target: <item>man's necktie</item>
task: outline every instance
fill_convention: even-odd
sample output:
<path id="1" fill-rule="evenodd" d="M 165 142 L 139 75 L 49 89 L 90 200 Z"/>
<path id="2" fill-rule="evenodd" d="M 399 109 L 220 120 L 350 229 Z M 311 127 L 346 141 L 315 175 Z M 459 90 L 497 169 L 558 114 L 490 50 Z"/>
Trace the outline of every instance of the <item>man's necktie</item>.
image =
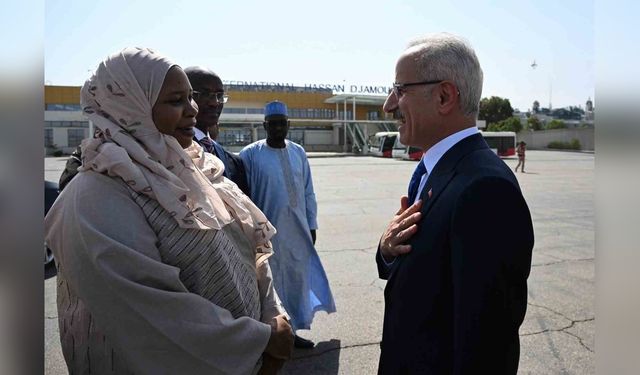
<path id="1" fill-rule="evenodd" d="M 212 139 L 208 137 L 201 138 L 199 142 L 206 152 L 212 153 L 215 154 L 215 151 L 213 141 Z"/>
<path id="2" fill-rule="evenodd" d="M 427 173 L 426 168 L 421 158 L 411 178 L 408 189 L 409 205 L 413 204 L 415 200 L 418 193 L 418 189 L 423 175 Z"/>

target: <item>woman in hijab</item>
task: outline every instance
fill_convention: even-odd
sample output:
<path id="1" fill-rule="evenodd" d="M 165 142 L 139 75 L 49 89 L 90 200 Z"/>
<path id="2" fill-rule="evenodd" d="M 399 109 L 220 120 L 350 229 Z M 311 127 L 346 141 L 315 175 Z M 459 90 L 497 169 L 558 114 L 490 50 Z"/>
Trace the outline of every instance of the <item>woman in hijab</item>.
<path id="1" fill-rule="evenodd" d="M 81 171 L 63 191 L 45 219 L 45 239 L 54 253 L 58 269 L 57 301 L 62 349 L 70 374 L 250 374 L 278 367 L 291 354 L 293 337 L 287 316 L 274 290 L 267 258 L 272 254 L 270 240 L 276 231 L 262 213 L 232 182 L 222 176 L 224 167 L 221 161 L 192 141 L 197 109 L 187 77 L 180 67 L 149 49 L 127 48 L 103 61 L 81 90 L 82 109 L 98 130 L 97 138 L 83 140 Z"/>

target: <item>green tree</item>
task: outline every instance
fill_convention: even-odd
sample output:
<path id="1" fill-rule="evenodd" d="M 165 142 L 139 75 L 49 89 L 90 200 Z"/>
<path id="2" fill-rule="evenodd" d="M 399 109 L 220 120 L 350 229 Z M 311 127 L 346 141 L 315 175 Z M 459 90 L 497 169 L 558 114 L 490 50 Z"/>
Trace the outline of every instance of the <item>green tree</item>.
<path id="1" fill-rule="evenodd" d="M 562 122 L 561 120 L 554 119 L 547 124 L 546 128 L 547 130 L 558 129 L 562 129 L 567 128 L 567 127 L 563 120 Z"/>
<path id="2" fill-rule="evenodd" d="M 486 120 L 488 126 L 492 124 L 496 124 L 513 116 L 513 109 L 508 99 L 495 96 L 490 97 L 492 98 L 483 98 L 480 102 L 478 119 L 482 120 Z"/>
<path id="3" fill-rule="evenodd" d="M 511 117 L 509 118 L 504 120 L 500 122 L 502 130 L 502 131 L 506 131 L 519 132 L 523 129 L 522 123 L 520 118 L 516 117 Z"/>
<path id="4" fill-rule="evenodd" d="M 511 117 L 494 124 L 489 125 L 487 128 L 488 131 L 507 131 L 518 132 L 522 130 L 522 124 L 520 118 L 516 117 Z"/>
<path id="5" fill-rule="evenodd" d="M 536 117 L 534 116 L 532 116 L 528 118 L 527 123 L 529 129 L 536 131 L 542 130 L 543 129 L 543 125 L 540 120 Z"/>

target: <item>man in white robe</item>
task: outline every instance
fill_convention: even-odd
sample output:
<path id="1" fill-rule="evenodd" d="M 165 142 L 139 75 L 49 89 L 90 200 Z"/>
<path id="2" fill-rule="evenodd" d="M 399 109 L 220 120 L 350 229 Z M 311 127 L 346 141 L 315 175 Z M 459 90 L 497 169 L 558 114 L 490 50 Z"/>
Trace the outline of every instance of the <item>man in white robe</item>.
<path id="1" fill-rule="evenodd" d="M 251 199 L 264 213 L 277 230 L 277 234 L 272 238 L 275 253 L 270 260 L 275 288 L 291 318 L 291 323 L 294 330 L 309 329 L 316 311 L 336 312 L 336 308 L 326 275 L 314 246 L 316 237 L 317 221 L 317 206 L 309 164 L 304 149 L 299 145 L 286 139 L 289 127 L 286 104 L 276 101 L 266 105 L 264 127 L 267 133 L 267 139 L 255 142 L 245 147 L 240 153 L 245 165 L 248 183 L 251 188 Z M 296 335 L 295 344 L 297 348 L 312 348 L 314 343 Z"/>

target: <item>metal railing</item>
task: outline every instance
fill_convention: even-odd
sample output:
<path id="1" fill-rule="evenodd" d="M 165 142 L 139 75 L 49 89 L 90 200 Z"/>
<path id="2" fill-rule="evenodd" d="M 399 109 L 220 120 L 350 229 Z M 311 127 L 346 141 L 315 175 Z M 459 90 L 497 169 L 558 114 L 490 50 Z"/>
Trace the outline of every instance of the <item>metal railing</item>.
<path id="1" fill-rule="evenodd" d="M 357 153 L 361 153 L 367 145 L 367 140 L 363 131 L 359 123 L 355 122 L 349 122 L 351 123 L 346 123 L 347 129 L 351 139 L 352 147 L 352 152 Z"/>

